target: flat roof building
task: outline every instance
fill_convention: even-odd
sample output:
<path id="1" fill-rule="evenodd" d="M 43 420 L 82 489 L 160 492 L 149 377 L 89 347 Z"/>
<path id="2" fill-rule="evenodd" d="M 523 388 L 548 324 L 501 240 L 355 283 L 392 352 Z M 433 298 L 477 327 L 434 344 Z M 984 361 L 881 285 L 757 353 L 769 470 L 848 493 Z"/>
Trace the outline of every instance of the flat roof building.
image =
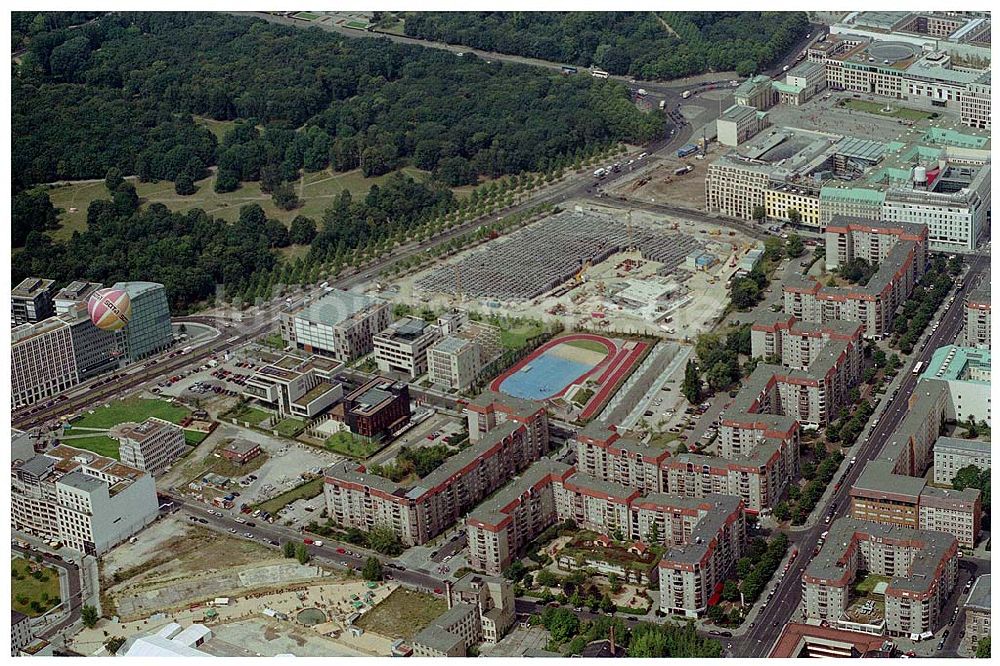
<path id="1" fill-rule="evenodd" d="M 921 375 L 922 379 L 935 379 L 947 383 L 949 391 L 949 399 L 946 413 L 947 417 L 959 421 L 973 419 L 991 424 L 991 354 L 989 349 L 984 349 L 949 345 L 937 349 Z"/>
<path id="2" fill-rule="evenodd" d="M 374 336 L 373 341 L 375 362 L 381 372 L 400 372 L 412 379 L 427 373 L 427 350 L 441 338 L 440 327 L 429 324 L 422 319 L 413 317 L 404 317 L 390 324 L 388 328 Z"/>
<path id="3" fill-rule="evenodd" d="M 183 429 L 173 423 L 151 416 L 141 424 L 129 423 L 115 429 L 119 444 L 120 459 L 123 463 L 148 472 L 156 477 L 167 470 L 173 463 L 187 452 L 187 448 Z"/>
<path id="4" fill-rule="evenodd" d="M 344 362 L 350 361 L 373 351 L 373 337 L 388 327 L 391 321 L 391 308 L 389 303 L 381 299 L 341 290 L 333 290 L 325 294 L 313 303 L 291 313 L 281 313 L 281 334 L 286 343 L 293 344 L 309 353 L 315 353 L 330 356 Z"/>
<path id="5" fill-rule="evenodd" d="M 991 345 L 991 313 L 990 288 L 988 284 L 971 291 L 966 298 L 965 306 L 966 316 L 964 331 L 964 346 L 973 347 L 989 349 Z"/>
<path id="6" fill-rule="evenodd" d="M 56 292 L 54 280 L 32 277 L 27 277 L 11 290 L 12 316 L 12 325 L 18 325 L 28 323 L 37 323 L 55 314 L 53 299 Z"/>

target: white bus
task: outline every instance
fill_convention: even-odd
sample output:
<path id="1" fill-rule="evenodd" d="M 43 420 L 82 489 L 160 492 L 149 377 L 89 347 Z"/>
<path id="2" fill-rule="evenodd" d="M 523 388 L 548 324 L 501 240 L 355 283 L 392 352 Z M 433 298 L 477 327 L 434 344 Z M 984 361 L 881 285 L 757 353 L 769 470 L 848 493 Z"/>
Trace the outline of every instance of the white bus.
<path id="1" fill-rule="evenodd" d="M 605 71 L 595 68 L 591 69 L 591 75 L 596 78 L 603 79 L 609 79 L 609 73 Z"/>
<path id="2" fill-rule="evenodd" d="M 924 363 L 925 362 L 919 361 L 921 362 L 917 362 L 913 369 L 912 374 L 914 375 L 918 375 L 923 367 Z"/>

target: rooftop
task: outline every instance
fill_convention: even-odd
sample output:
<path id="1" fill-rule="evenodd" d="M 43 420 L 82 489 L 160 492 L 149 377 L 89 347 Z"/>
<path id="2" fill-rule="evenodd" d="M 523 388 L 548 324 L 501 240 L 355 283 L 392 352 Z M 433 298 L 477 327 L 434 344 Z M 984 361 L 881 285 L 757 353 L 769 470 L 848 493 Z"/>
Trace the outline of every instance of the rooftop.
<path id="1" fill-rule="evenodd" d="M 362 294 L 358 294 L 342 290 L 333 290 L 325 294 L 312 304 L 301 309 L 295 316 L 300 319 L 315 323 L 337 326 L 355 319 L 360 319 L 372 309 L 385 303 L 385 301 Z"/>
<path id="2" fill-rule="evenodd" d="M 422 319 L 413 317 L 404 317 L 390 324 L 388 328 L 377 335 L 377 337 L 385 338 L 397 341 L 413 341 L 423 336 L 427 330 L 429 324 Z"/>
<path id="3" fill-rule="evenodd" d="M 32 298 L 41 293 L 49 290 L 54 283 L 54 280 L 34 277 L 28 277 L 21 281 L 17 286 L 13 288 L 11 294 L 13 297 L 26 298 Z"/>
<path id="4" fill-rule="evenodd" d="M 432 349 L 439 352 L 451 354 L 455 354 L 460 352 L 469 346 L 474 344 L 471 340 L 457 336 L 449 335 L 437 343 Z"/>
<path id="5" fill-rule="evenodd" d="M 942 436 L 937 439 L 934 445 L 934 451 L 944 451 L 977 454 L 989 454 L 991 451 L 991 443 L 987 441 L 962 439 Z"/>
<path id="6" fill-rule="evenodd" d="M 175 430 L 180 431 L 181 429 L 172 423 L 156 417 L 151 417 L 140 424 L 124 424 L 118 431 L 119 435 L 140 442 L 144 441 L 156 435 L 165 430 Z"/>
<path id="7" fill-rule="evenodd" d="M 967 609 L 971 608 L 988 612 L 991 610 L 991 577 L 989 573 L 978 577 L 975 582 L 964 605 Z"/>
<path id="8" fill-rule="evenodd" d="M 990 381 L 991 355 L 990 350 L 977 348 L 950 345 L 936 349 L 920 379 L 936 379 L 948 381 L 963 381 L 979 384 L 988 385 Z"/>

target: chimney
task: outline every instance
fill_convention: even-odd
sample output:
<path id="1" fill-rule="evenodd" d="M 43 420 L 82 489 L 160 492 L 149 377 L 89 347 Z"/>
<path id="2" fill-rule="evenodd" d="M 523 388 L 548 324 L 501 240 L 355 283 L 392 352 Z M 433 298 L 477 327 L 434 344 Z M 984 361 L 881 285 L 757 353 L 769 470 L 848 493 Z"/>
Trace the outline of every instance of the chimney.
<path id="1" fill-rule="evenodd" d="M 452 609 L 452 585 L 451 581 L 445 581 L 445 589 L 448 609 Z"/>

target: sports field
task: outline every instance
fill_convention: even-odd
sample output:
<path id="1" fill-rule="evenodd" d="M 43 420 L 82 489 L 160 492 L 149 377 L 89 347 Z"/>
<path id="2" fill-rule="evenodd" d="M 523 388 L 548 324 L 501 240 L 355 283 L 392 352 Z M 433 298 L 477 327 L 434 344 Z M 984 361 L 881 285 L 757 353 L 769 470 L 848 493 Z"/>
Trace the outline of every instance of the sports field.
<path id="1" fill-rule="evenodd" d="M 561 395 L 573 384 L 578 383 L 593 372 L 610 355 L 617 351 L 615 344 L 609 339 L 594 335 L 573 335 L 555 339 L 544 345 L 517 364 L 504 375 L 494 381 L 492 388 L 509 395 L 526 399 L 543 400 Z"/>

